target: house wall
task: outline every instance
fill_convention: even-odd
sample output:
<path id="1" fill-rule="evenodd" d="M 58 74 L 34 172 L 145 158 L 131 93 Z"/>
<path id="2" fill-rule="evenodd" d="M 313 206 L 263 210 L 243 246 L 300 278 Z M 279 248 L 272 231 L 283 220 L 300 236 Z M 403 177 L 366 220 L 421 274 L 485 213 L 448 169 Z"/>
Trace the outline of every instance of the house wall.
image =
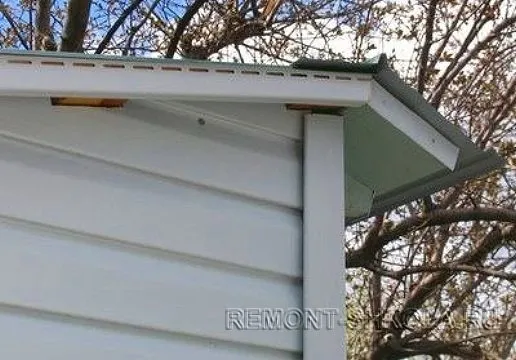
<path id="1" fill-rule="evenodd" d="M 301 359 L 301 333 L 297 331 L 241 331 L 225 329 L 226 308 L 278 308 L 301 307 L 301 146 L 298 139 L 286 136 L 284 123 L 276 127 L 269 117 L 260 124 L 260 115 L 237 112 L 239 122 L 220 121 L 161 110 L 144 103 L 130 103 L 123 109 L 51 108 L 48 99 L 0 98 L 0 335 L 0 357 L 7 359 L 173 359 Z M 298 127 L 300 119 L 291 116 L 286 118 L 293 128 Z"/>

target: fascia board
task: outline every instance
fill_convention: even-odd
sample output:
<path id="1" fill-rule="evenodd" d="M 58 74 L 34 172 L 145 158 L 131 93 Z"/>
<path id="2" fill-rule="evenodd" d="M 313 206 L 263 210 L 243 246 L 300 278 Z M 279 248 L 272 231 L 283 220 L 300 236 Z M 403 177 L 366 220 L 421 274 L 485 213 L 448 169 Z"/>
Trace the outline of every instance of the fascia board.
<path id="1" fill-rule="evenodd" d="M 360 106 L 365 103 L 369 95 L 372 76 L 336 73 L 298 70 L 280 66 L 275 70 L 252 65 L 244 66 L 231 66 L 231 64 L 195 63 L 183 62 L 172 67 L 156 64 L 145 65 L 140 63 L 95 59 L 82 59 L 63 57 L 20 56 L 9 54 L 0 54 L 0 96 L 57 96 L 102 97 L 132 99 L 150 99 L 205 100 L 243 102 L 284 103 L 295 103 L 340 106 Z"/>
<path id="2" fill-rule="evenodd" d="M 394 97 L 375 81 L 371 82 L 371 95 L 368 105 L 393 126 L 403 133 L 427 152 L 433 156 L 450 170 L 454 169 L 458 159 L 460 149 L 419 116 Z"/>

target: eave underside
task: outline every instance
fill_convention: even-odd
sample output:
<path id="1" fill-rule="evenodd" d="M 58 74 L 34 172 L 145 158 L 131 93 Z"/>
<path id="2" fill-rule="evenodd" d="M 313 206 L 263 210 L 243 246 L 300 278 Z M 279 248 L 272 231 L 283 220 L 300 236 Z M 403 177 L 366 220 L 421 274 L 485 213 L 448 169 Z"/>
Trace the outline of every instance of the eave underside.
<path id="1" fill-rule="evenodd" d="M 347 218 L 356 221 L 430 194 L 500 167 L 503 161 L 493 152 L 485 153 L 474 147 L 470 140 L 428 107 L 413 96 L 412 105 L 408 104 L 403 91 L 409 92 L 408 87 L 393 80 L 393 86 L 385 85 L 389 77 L 373 66 L 363 73 L 314 70 L 279 67 L 156 60 L 146 61 L 123 58 L 65 56 L 42 54 L 2 53 L 0 57 L 0 96 L 17 97 L 85 97 L 129 99 L 130 109 L 141 108 L 140 114 L 151 109 L 165 119 L 168 112 L 196 117 L 222 124 L 236 125 L 248 130 L 253 128 L 270 133 L 273 138 L 301 142 L 303 134 L 301 127 L 302 115 L 310 111 L 310 106 L 331 106 L 343 110 L 342 114 L 346 120 L 346 154 L 347 198 L 355 200 L 347 203 Z M 294 208 L 301 208 L 301 195 L 297 194 L 284 201 Z M 288 104 L 307 104 L 304 110 L 288 110 Z"/>

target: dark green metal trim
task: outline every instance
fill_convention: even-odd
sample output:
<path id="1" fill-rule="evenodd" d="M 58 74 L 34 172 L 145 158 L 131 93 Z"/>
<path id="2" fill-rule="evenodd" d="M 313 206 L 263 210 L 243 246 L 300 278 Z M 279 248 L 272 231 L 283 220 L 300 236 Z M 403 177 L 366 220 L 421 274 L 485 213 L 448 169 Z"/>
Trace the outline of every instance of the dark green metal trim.
<path id="1" fill-rule="evenodd" d="M 303 58 L 292 64 L 293 68 L 303 70 L 330 71 L 333 72 L 361 73 L 366 74 L 378 74 L 383 68 L 387 67 L 387 58 L 385 54 L 382 55 L 362 63 L 352 63 L 339 60 L 319 60 Z"/>

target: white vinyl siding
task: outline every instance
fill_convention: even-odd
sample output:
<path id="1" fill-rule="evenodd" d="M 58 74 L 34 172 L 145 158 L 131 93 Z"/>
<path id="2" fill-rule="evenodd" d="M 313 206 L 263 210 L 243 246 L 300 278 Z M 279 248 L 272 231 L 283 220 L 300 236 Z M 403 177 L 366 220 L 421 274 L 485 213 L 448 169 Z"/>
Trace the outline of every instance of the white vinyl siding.
<path id="1" fill-rule="evenodd" d="M 1 98 L 0 103 L 0 172 L 2 176 L 0 191 L 0 334 L 0 356 L 12 359 L 168 359 L 172 357 L 216 359 L 300 359 L 301 331 L 242 331 L 225 329 L 225 308 L 250 307 L 288 308 L 301 306 L 302 246 L 300 143 L 294 139 L 278 138 L 251 125 L 248 132 L 242 124 L 236 129 L 208 122 L 202 125 L 195 119 L 161 111 L 144 109 L 133 103 L 120 110 L 65 108 L 51 107 L 46 99 Z"/>

